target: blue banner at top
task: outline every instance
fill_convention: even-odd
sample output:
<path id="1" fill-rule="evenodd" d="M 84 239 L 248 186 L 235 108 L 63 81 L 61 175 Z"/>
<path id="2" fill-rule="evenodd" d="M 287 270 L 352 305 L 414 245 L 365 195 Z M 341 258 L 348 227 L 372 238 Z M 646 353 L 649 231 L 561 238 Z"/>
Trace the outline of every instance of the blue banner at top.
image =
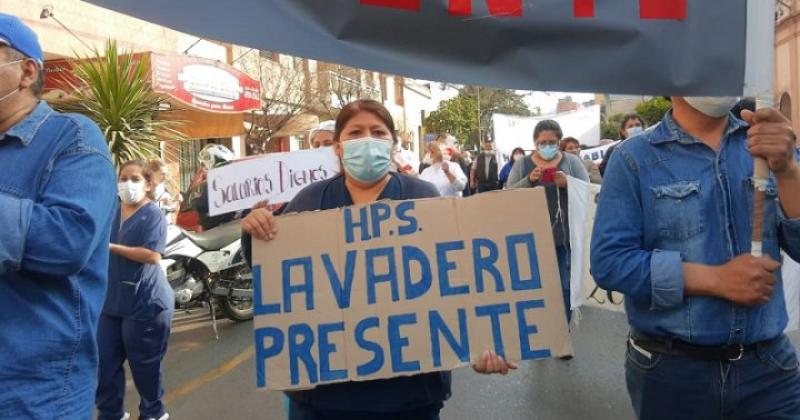
<path id="1" fill-rule="evenodd" d="M 706 1 L 702 0 L 315 0 L 237 0 L 219 1 L 197 0 L 89 0 L 95 4 L 200 37 L 420 79 L 531 90 L 602 92 L 625 94 L 692 95 L 741 95 L 744 89 L 747 28 L 747 0 Z"/>

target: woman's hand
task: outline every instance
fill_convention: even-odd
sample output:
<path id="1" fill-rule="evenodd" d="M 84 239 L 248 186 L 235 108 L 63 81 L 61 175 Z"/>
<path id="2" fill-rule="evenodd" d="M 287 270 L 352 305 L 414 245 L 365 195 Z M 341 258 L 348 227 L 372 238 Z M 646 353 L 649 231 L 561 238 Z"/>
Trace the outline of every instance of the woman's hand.
<path id="1" fill-rule="evenodd" d="M 478 373 L 487 374 L 498 373 L 505 375 L 511 370 L 515 370 L 519 367 L 514 363 L 505 361 L 502 356 L 491 350 L 488 350 L 483 353 L 481 357 L 473 366 L 474 371 Z"/>
<path id="2" fill-rule="evenodd" d="M 534 184 L 540 180 L 542 175 L 542 171 L 540 167 L 535 167 L 529 176 L 529 179 L 532 184 Z"/>
<path id="3" fill-rule="evenodd" d="M 567 188 L 568 183 L 567 182 L 567 178 L 565 173 L 560 171 L 555 174 L 554 178 L 554 182 L 557 187 L 562 188 Z"/>
<path id="4" fill-rule="evenodd" d="M 265 241 L 274 239 L 277 233 L 276 217 L 265 207 L 269 204 L 265 201 L 256 204 L 251 212 L 242 220 L 241 225 L 242 231 L 250 235 L 254 238 Z"/>

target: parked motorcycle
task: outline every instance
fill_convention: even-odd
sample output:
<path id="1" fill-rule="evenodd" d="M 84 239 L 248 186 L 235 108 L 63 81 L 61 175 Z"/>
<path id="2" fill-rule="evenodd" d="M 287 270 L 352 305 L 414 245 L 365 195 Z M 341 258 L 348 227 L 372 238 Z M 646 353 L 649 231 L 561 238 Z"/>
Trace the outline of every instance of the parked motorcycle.
<path id="1" fill-rule="evenodd" d="M 240 241 L 241 235 L 239 220 L 219 226 L 202 233 L 189 232 L 182 229 L 169 245 L 161 261 L 161 265 L 175 294 L 176 310 L 187 310 L 208 305 L 212 315 L 212 325 L 218 339 L 216 320 L 217 308 L 226 317 L 237 322 L 249 321 L 253 318 L 252 294 L 253 288 L 252 274 L 242 254 Z"/>

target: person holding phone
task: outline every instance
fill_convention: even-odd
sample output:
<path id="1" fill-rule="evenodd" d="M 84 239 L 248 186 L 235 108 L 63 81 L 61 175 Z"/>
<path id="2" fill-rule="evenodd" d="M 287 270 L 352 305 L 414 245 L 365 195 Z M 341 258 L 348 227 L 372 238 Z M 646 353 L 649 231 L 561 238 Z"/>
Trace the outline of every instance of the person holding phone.
<path id="1" fill-rule="evenodd" d="M 579 157 L 559 151 L 559 145 L 563 135 L 560 125 L 555 120 L 543 120 L 536 125 L 533 134 L 536 150 L 526 157 L 515 161 L 506 185 L 506 189 L 545 187 L 558 262 L 567 319 L 571 320 L 570 301 L 570 266 L 567 175 L 589 182 L 589 177 Z"/>

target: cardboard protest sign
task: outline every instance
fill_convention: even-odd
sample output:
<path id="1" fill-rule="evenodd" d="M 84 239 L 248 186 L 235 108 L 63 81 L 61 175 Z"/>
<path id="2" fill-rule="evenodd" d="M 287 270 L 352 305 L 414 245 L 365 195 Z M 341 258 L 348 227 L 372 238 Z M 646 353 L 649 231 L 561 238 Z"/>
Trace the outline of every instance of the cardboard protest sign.
<path id="1" fill-rule="evenodd" d="M 301 190 L 309 184 L 336 176 L 340 171 L 340 162 L 331 147 L 292 152 L 268 154 L 258 158 L 244 160 L 210 170 L 208 176 L 209 214 L 213 216 L 239 210 L 250 209 L 254 204 L 267 200 L 272 204 L 288 202 Z"/>
<path id="2" fill-rule="evenodd" d="M 225 2 L 189 0 L 88 0 L 92 3 L 199 36 L 263 50 L 279 52 L 414 78 L 517 89 L 635 94 L 716 95 L 749 96 L 759 91 L 758 67 L 769 61 L 757 54 L 772 47 L 771 39 L 757 37 L 759 19 L 748 19 L 748 7 L 766 9 L 764 0 L 689 1 L 685 0 L 288 0 L 255 1 L 231 0 Z"/>
<path id="3" fill-rule="evenodd" d="M 280 216 L 278 238 L 269 242 L 254 241 L 254 329 L 258 387 L 279 390 L 307 388 L 336 382 L 369 380 L 453 369 L 468 365 L 486 350 L 494 350 L 508 360 L 529 360 L 571 354 L 549 217 L 534 217 L 548 212 L 542 189 L 527 189 L 484 194 L 466 199 L 447 198 L 409 201 L 384 201 L 341 209 Z M 497 223 L 482 223 L 490 211 Z"/>

